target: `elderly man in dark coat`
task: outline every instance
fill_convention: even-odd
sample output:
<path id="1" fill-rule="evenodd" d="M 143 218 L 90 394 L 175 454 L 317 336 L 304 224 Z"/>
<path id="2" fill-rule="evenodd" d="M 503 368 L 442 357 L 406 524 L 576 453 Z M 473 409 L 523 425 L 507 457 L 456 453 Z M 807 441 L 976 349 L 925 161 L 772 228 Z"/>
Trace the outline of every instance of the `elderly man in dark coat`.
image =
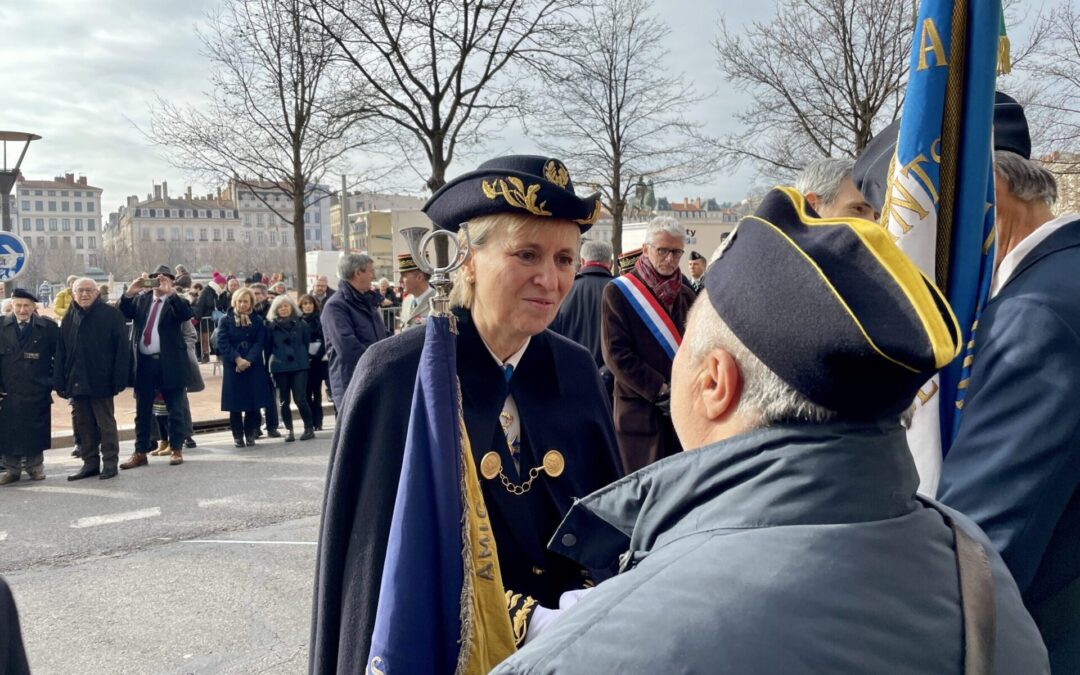
<path id="1" fill-rule="evenodd" d="M 186 434 L 183 412 L 185 389 L 192 382 L 187 349 L 180 325 L 193 317 L 192 305 L 174 291 L 172 270 L 160 265 L 151 275 L 144 274 L 134 280 L 120 302 L 119 309 L 132 322 L 131 349 L 133 364 L 132 383 L 135 389 L 136 405 L 135 425 L 136 429 L 135 450 L 129 460 L 120 465 L 120 469 L 131 469 L 148 464 L 147 454 L 155 447 L 150 437 L 153 423 L 152 405 L 157 393 L 161 393 L 168 411 L 168 443 L 171 450 L 170 466 L 183 464 L 182 451 Z"/>
<path id="2" fill-rule="evenodd" d="M 943 296 L 876 224 L 858 218 L 823 220 L 809 215 L 802 195 L 790 187 L 768 193 L 754 216 L 742 220 L 719 259 L 706 272 L 706 287 L 692 311 L 672 372 L 672 418 L 687 452 L 662 460 L 576 502 L 551 541 L 552 550 L 592 565 L 618 564 L 620 574 L 589 591 L 493 673 L 780 673 L 1047 674 L 1047 653 L 1009 571 L 982 531 L 960 513 L 917 495 L 918 477 L 901 420 L 924 381 L 959 354 L 960 330 Z"/>
<path id="3" fill-rule="evenodd" d="M 1055 217 L 1051 210 L 1058 195 L 1055 177 L 1040 163 L 1030 159 L 1030 142 L 1020 105 L 1000 94 L 995 113 L 996 270 L 989 300 L 975 330 L 972 368 L 957 435 L 942 465 L 939 498 L 981 524 L 1008 565 L 1048 647 L 1053 673 L 1080 673 L 1080 426 L 1077 406 L 1080 401 L 1080 213 L 1066 213 Z"/>
<path id="4" fill-rule="evenodd" d="M 589 240 L 582 244 L 580 252 L 580 266 L 573 285 L 550 328 L 583 346 L 592 354 L 598 369 L 604 366 L 600 329 L 604 288 L 611 282 L 612 248 L 608 242 L 600 240 Z"/>
<path id="5" fill-rule="evenodd" d="M 0 475 L 0 486 L 19 481 L 23 469 L 31 480 L 44 480 L 43 453 L 51 444 L 52 373 L 54 357 L 59 342 L 59 329 L 54 322 L 36 315 L 36 297 L 23 289 L 15 289 L 13 297 L 13 313 L 0 321 L 0 429 L 4 430 L 0 442 L 0 449 L 4 470 Z"/>
<path id="6" fill-rule="evenodd" d="M 632 270 L 604 288 L 601 337 L 605 364 L 614 376 L 614 421 L 625 470 L 633 471 L 681 450 L 668 413 L 671 365 L 689 309 L 695 298 L 693 290 L 684 283 L 679 264 L 684 251 L 685 230 L 672 218 L 655 218 L 648 226 L 642 255 L 637 259 Z"/>
<path id="7" fill-rule="evenodd" d="M 77 480 L 100 474 L 101 480 L 116 476 L 119 453 L 119 440 L 114 411 L 114 397 L 127 387 L 130 352 L 127 326 L 122 314 L 103 300 L 93 279 L 81 278 L 74 283 L 74 303 L 60 325 L 60 340 L 55 363 L 53 387 L 59 396 L 72 400 L 75 435 L 80 441 L 81 469 L 67 480 Z"/>
<path id="8" fill-rule="evenodd" d="M 321 314 L 321 322 L 329 356 L 329 373 L 330 387 L 335 404 L 340 405 L 358 362 L 366 349 L 376 342 L 388 336 L 386 326 L 374 304 L 370 288 L 374 273 L 374 262 L 369 256 L 362 254 L 350 254 L 342 257 L 338 263 L 339 289 L 326 303 Z"/>

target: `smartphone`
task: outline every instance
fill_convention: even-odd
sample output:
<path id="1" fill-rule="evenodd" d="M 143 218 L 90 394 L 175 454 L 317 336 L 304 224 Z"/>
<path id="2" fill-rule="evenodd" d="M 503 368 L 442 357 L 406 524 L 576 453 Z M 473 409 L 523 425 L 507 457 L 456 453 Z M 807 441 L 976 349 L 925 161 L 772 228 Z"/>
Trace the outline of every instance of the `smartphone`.
<path id="1" fill-rule="evenodd" d="M 160 287 L 160 279 L 155 277 L 142 280 L 142 288 L 156 288 Z"/>

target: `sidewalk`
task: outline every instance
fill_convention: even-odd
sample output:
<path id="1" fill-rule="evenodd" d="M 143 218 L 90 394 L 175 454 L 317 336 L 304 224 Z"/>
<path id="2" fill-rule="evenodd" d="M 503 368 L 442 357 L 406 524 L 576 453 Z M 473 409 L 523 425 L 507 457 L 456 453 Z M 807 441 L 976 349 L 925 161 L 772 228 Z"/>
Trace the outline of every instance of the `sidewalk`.
<path id="1" fill-rule="evenodd" d="M 203 391 L 188 394 L 193 423 L 197 431 L 213 428 L 220 429 L 228 425 L 228 413 L 221 410 L 222 364 L 215 371 L 212 362 L 199 366 L 206 386 Z M 71 409 L 67 401 L 54 394 L 51 418 L 52 448 L 69 447 L 73 446 L 72 437 Z M 134 390 L 129 387 L 115 397 L 115 416 L 121 440 L 133 439 L 135 411 Z M 324 405 L 325 417 L 332 418 L 334 413 L 324 393 Z M 303 426 L 293 405 L 294 426 L 298 429 Z"/>

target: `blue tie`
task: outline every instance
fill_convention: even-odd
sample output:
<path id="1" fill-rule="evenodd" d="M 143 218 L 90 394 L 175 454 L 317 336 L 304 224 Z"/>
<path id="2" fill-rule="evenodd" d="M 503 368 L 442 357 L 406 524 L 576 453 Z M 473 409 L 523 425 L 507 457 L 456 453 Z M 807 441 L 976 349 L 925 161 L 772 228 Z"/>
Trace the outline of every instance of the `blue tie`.
<path id="1" fill-rule="evenodd" d="M 512 377 L 513 371 L 513 365 L 507 364 L 503 366 L 504 377 L 506 382 L 508 383 Z"/>

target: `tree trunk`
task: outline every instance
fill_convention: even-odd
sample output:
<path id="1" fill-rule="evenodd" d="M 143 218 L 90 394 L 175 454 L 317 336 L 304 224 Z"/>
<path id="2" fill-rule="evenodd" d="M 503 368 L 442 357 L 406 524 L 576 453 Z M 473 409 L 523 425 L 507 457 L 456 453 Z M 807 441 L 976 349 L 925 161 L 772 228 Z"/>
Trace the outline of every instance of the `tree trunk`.
<path id="1" fill-rule="evenodd" d="M 305 202 L 306 192 L 306 177 L 300 167 L 299 161 L 294 158 L 293 185 L 293 214 L 292 218 L 297 276 L 295 284 L 299 295 L 307 292 L 306 267 L 306 249 L 305 224 L 304 219 L 306 206 Z"/>

